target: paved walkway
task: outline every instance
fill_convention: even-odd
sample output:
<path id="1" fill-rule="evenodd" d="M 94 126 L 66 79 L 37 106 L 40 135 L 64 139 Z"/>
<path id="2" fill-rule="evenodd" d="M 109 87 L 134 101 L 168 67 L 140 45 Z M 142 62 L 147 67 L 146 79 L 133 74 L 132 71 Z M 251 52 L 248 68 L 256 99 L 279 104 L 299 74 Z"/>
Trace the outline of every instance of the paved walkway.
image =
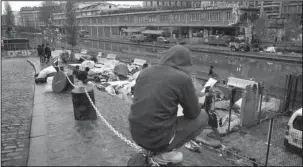
<path id="1" fill-rule="evenodd" d="M 15 58 L 13 59 L 3 59 L 1 64 L 2 68 L 2 86 L 1 90 L 2 94 L 1 101 L 2 101 L 1 112 L 1 166 L 26 166 L 27 164 L 29 145 L 29 139 L 31 124 L 32 107 L 33 103 L 34 81 L 33 68 L 27 63 L 25 58 Z"/>
<path id="2" fill-rule="evenodd" d="M 74 119 L 73 106 L 70 92 L 58 93 L 43 93 L 44 90 L 43 85 L 36 85 L 33 123 L 32 130 L 32 134 L 37 134 L 31 138 L 31 144 L 30 155 L 28 165 L 78 165 L 100 165 L 104 166 L 108 165 L 121 166 L 127 165 L 127 162 L 131 155 L 136 151 L 120 139 L 99 119 L 95 121 L 78 121 Z M 95 89 L 94 93 L 95 97 L 96 105 L 99 110 L 111 125 L 127 138 L 131 139 L 129 132 L 127 116 L 128 116 L 130 105 L 119 98 L 111 96 L 104 92 L 101 92 Z M 182 148 L 185 156 L 185 164 L 209 166 L 217 165 L 222 166 L 229 166 L 234 164 L 227 161 L 211 150 L 205 148 L 201 154 L 194 153 Z M 38 95 L 40 100 L 35 99 Z"/>

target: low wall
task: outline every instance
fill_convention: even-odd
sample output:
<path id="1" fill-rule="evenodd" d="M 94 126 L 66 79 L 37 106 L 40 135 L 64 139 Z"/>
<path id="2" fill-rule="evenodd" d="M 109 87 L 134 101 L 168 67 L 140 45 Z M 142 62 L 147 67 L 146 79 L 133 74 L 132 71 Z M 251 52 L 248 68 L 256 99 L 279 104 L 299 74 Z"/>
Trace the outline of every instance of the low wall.
<path id="1" fill-rule="evenodd" d="M 30 49 L 28 50 L 24 50 L 8 51 L 2 51 L 1 54 L 2 59 L 3 57 L 6 58 L 10 58 L 25 57 L 38 56 L 36 50 L 34 49 Z"/>

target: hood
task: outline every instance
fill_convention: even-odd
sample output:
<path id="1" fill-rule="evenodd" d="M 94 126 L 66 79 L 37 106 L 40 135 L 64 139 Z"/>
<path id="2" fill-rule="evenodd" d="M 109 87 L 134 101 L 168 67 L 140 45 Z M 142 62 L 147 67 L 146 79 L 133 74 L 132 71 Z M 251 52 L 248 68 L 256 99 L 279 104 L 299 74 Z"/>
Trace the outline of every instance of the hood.
<path id="1" fill-rule="evenodd" d="M 185 67 L 192 66 L 192 62 L 191 53 L 186 47 L 179 45 L 175 45 L 177 46 L 174 46 L 164 52 L 163 55 L 159 61 L 159 65 L 164 65 L 171 66 L 175 68 L 179 69 L 187 73 L 189 73 L 186 69 L 185 71 Z"/>

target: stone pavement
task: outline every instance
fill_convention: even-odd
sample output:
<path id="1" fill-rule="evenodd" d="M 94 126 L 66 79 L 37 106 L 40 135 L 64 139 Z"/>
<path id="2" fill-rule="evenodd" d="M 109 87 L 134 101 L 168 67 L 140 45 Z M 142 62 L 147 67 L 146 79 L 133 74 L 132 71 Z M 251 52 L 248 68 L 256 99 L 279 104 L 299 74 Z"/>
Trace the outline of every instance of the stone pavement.
<path id="1" fill-rule="evenodd" d="M 34 137 L 31 141 L 30 155 L 28 165 L 51 165 L 100 165 L 104 166 L 108 165 L 121 166 L 127 165 L 128 158 L 136 151 L 129 146 L 115 135 L 99 118 L 95 121 L 78 121 L 74 119 L 73 106 L 70 92 L 56 93 L 44 93 L 43 85 L 37 85 L 35 94 L 39 96 L 41 100 L 34 103 L 41 106 L 34 108 L 34 114 L 40 118 L 35 122 L 33 117 L 32 133 L 36 133 L 41 134 Z M 95 89 L 94 92 L 95 96 L 96 106 L 109 123 L 128 139 L 131 139 L 129 132 L 127 116 L 130 108 L 129 104 L 123 100 L 116 97 L 111 96 L 104 92 L 100 92 Z M 191 165 L 201 165 L 212 166 L 216 165 L 223 166 L 228 166 L 233 165 L 215 153 L 205 148 L 201 154 L 194 153 L 182 148 L 185 156 L 185 163 Z"/>
<path id="2" fill-rule="evenodd" d="M 2 95 L 1 99 L 2 103 L 1 122 L 1 132 L 2 130 L 1 139 L 1 166 L 26 166 L 27 164 L 29 145 L 29 140 L 31 121 L 33 98 L 34 85 L 33 76 L 33 68 L 27 63 L 25 58 L 16 58 L 12 59 L 2 59 Z"/>

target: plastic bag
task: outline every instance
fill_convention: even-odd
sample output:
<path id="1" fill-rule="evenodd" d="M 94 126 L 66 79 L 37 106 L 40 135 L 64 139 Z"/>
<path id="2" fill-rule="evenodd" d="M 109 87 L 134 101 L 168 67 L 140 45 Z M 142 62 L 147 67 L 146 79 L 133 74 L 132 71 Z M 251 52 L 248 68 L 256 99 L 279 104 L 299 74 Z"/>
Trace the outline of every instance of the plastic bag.
<path id="1" fill-rule="evenodd" d="M 81 63 L 80 68 L 81 71 L 85 71 L 85 68 L 88 67 L 91 69 L 93 69 L 95 65 L 95 63 L 94 62 L 89 60 L 85 60 L 85 61 Z"/>
<path id="2" fill-rule="evenodd" d="M 45 94 L 47 92 L 53 92 L 52 86 L 52 82 L 54 77 L 48 77 L 47 80 L 47 82 L 45 86 L 44 90 Z"/>

